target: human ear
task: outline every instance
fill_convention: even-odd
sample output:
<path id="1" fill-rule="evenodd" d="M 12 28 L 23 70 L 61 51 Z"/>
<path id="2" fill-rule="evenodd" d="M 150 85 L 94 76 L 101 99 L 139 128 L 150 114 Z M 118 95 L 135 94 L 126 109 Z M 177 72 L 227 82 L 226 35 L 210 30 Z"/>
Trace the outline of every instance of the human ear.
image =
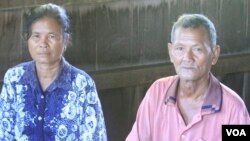
<path id="1" fill-rule="evenodd" d="M 168 52 L 170 60 L 170 62 L 173 62 L 172 57 L 172 46 L 174 46 L 170 43 L 168 43 Z"/>
<path id="2" fill-rule="evenodd" d="M 67 48 L 71 43 L 70 34 L 66 33 L 64 33 L 63 42 L 63 46 L 65 52 Z"/>
<path id="3" fill-rule="evenodd" d="M 212 49 L 213 54 L 212 52 L 212 65 L 215 65 L 217 63 L 220 53 L 220 47 L 221 46 L 217 45 Z"/>

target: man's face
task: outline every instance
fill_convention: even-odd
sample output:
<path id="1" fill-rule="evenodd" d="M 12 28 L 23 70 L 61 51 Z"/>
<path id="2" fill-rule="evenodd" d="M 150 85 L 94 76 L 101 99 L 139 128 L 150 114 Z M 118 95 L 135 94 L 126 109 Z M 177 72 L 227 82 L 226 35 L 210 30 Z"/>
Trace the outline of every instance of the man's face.
<path id="1" fill-rule="evenodd" d="M 206 29 L 203 27 L 200 27 L 196 28 L 177 28 L 174 35 L 174 40 L 172 44 L 170 42 L 168 45 L 168 49 L 171 61 L 174 65 L 176 72 L 180 77 L 181 80 L 186 80 L 197 81 L 203 78 L 208 76 L 211 66 L 215 64 L 218 58 L 219 54 L 219 46 L 215 47 L 212 49 L 209 43 L 208 36 Z"/>
<path id="2" fill-rule="evenodd" d="M 61 27 L 57 22 L 55 19 L 49 17 L 45 17 L 35 21 L 32 25 L 31 30 L 32 32 L 30 37 L 28 40 L 28 46 L 31 57 L 35 60 L 37 64 L 41 64 L 54 65 L 55 63 L 59 63 L 64 50 L 63 38 L 62 34 Z"/>

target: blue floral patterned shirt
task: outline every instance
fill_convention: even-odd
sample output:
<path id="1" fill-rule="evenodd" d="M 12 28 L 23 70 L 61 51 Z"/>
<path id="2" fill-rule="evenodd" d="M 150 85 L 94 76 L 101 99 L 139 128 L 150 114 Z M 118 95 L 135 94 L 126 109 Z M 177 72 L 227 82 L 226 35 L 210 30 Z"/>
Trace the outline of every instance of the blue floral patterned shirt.
<path id="1" fill-rule="evenodd" d="M 94 82 L 87 73 L 74 67 L 62 58 L 61 67 L 59 74 L 55 80 L 45 91 L 42 91 L 39 81 L 36 74 L 35 62 L 33 61 L 22 63 L 8 70 L 5 75 L 3 86 L 0 97 L 0 141 L 10 141 L 14 140 L 19 141 L 93 141 L 106 141 L 107 139 L 104 117 L 100 102 Z"/>

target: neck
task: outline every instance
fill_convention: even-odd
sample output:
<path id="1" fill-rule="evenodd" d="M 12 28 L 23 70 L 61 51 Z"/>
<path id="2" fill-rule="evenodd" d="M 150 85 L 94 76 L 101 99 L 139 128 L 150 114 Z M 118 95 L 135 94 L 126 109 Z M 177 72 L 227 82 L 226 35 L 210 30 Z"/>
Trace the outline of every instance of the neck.
<path id="1" fill-rule="evenodd" d="M 196 81 L 192 81 L 180 80 L 178 90 L 178 96 L 184 98 L 188 98 L 197 99 L 203 97 L 205 96 L 203 95 L 205 95 L 208 88 L 209 82 L 209 77 L 210 76 L 206 77 L 200 80 Z"/>
<path id="2" fill-rule="evenodd" d="M 41 64 L 36 64 L 37 74 L 39 81 L 43 91 L 45 91 L 48 86 L 55 80 L 58 74 L 60 67 L 60 61 L 59 63 L 51 65 Z"/>
<path id="3" fill-rule="evenodd" d="M 198 81 L 186 81 L 180 80 L 177 93 L 177 99 L 178 107 L 185 123 L 188 124 L 192 121 L 194 115 L 195 115 L 200 112 L 201 108 L 206 96 L 206 92 L 209 86 L 209 75 L 208 77 Z"/>

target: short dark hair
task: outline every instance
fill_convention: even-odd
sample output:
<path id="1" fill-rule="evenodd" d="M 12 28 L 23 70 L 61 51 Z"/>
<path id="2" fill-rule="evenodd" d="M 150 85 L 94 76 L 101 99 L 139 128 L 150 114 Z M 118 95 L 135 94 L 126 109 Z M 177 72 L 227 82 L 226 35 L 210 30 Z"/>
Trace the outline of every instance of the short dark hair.
<path id="1" fill-rule="evenodd" d="M 173 24 L 171 34 L 171 42 L 175 41 L 174 40 L 174 34 L 176 29 L 180 27 L 185 28 L 197 28 L 201 26 L 205 28 L 207 30 L 208 34 L 209 41 L 211 46 L 214 47 L 216 44 L 217 36 L 215 27 L 211 20 L 210 20 L 205 16 L 201 14 L 184 14 L 180 16 L 177 21 Z"/>
<path id="2" fill-rule="evenodd" d="M 68 34 L 69 34 L 69 27 L 70 23 L 69 18 L 64 8 L 55 4 L 49 3 L 47 4 L 41 5 L 37 7 L 30 9 L 30 11 L 26 12 L 24 15 L 24 27 L 23 31 L 25 39 L 27 39 L 30 37 L 31 31 L 31 27 L 33 23 L 39 19 L 40 19 L 44 17 L 51 17 L 55 19 L 61 26 L 63 34 L 63 35 Z"/>

